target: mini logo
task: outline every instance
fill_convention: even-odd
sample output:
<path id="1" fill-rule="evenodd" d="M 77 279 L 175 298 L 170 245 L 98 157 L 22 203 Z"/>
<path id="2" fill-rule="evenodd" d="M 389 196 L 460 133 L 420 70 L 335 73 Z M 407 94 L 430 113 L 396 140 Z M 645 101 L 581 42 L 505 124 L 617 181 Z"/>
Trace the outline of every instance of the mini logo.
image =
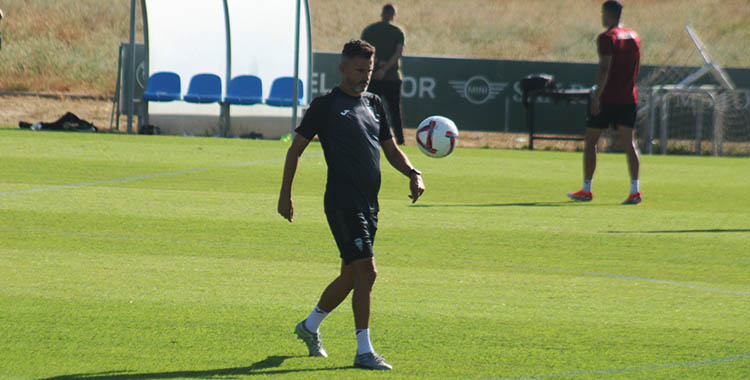
<path id="1" fill-rule="evenodd" d="M 471 103 L 479 105 L 484 104 L 495 98 L 508 86 L 508 82 L 492 82 L 484 76 L 476 75 L 465 81 L 448 81 L 461 97 L 466 99 Z"/>
<path id="2" fill-rule="evenodd" d="M 339 114 L 342 116 L 347 116 L 350 112 L 350 110 L 348 109 L 343 111 Z"/>
<path id="3" fill-rule="evenodd" d="M 354 243 L 361 253 L 363 250 L 363 240 L 360 238 L 356 238 L 354 241 Z"/>

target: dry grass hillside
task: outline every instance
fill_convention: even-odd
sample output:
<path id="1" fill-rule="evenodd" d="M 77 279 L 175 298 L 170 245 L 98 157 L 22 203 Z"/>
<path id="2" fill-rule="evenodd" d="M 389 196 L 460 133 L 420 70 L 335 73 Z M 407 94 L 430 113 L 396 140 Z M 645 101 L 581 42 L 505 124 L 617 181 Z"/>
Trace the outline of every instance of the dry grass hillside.
<path id="1" fill-rule="evenodd" d="M 397 22 L 407 30 L 407 54 L 509 59 L 587 61 L 596 60 L 593 39 L 599 31 L 599 0 L 409 0 L 396 3 L 400 13 Z M 128 38 L 129 0 L 5 0 L 0 5 L 7 15 L 1 26 L 4 40 L 0 58 L 0 90 L 86 93 L 104 95 L 113 93 L 116 74 L 118 45 Z M 692 49 L 681 28 L 691 22 L 712 47 L 715 56 L 727 66 L 750 66 L 750 3 L 746 0 L 625 0 L 625 23 L 639 31 L 644 41 L 644 63 L 670 62 L 676 44 L 685 49 Z M 345 40 L 358 36 L 364 25 L 377 20 L 383 1 L 365 0 L 309 0 L 313 21 L 313 46 L 317 51 L 337 51 Z"/>

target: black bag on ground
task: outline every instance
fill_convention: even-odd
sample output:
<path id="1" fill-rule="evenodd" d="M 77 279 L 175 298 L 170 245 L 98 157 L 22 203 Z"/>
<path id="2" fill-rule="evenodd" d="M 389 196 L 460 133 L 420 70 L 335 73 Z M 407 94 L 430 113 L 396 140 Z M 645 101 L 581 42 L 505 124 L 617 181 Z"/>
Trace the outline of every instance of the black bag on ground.
<path id="1" fill-rule="evenodd" d="M 160 127 L 149 124 L 144 126 L 139 127 L 138 132 L 138 134 L 149 135 L 159 135 L 161 134 Z"/>
<path id="2" fill-rule="evenodd" d="M 19 127 L 23 129 L 45 130 L 62 131 L 87 132 L 97 132 L 98 128 L 88 121 L 81 119 L 71 112 L 68 112 L 54 122 L 50 123 L 42 122 L 35 124 L 22 121 L 19 122 Z"/>

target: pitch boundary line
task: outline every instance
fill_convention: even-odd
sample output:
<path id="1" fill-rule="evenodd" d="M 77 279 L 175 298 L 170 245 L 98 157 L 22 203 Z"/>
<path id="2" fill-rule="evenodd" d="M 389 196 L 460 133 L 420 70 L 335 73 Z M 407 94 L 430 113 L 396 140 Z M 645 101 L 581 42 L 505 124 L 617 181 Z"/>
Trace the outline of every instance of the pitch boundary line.
<path id="1" fill-rule="evenodd" d="M 651 365 L 636 367 L 631 367 L 599 370 L 575 371 L 548 374 L 514 377 L 491 378 L 486 380 L 514 380 L 541 379 L 557 377 L 586 376 L 584 375 L 605 375 L 632 372 L 664 369 L 693 367 L 707 365 L 732 362 L 750 359 L 750 352 L 746 353 L 720 358 L 697 361 L 656 365 Z"/>
<path id="2" fill-rule="evenodd" d="M 582 274 L 603 277 L 608 277 L 618 279 L 630 280 L 648 282 L 674 286 L 691 288 L 700 290 L 725 293 L 737 295 L 745 297 L 750 297 L 750 293 L 724 289 L 707 287 L 691 284 L 665 280 L 651 279 L 642 277 L 621 275 L 608 273 L 559 268 L 552 268 L 515 264 L 506 264 L 506 266 L 510 267 L 530 269 L 546 271 L 551 271 Z"/>
<path id="3" fill-rule="evenodd" d="M 0 232 L 40 233 L 53 235 L 74 236 L 97 238 L 104 238 L 122 240 L 147 241 L 161 243 L 187 244 L 208 245 L 214 246 L 256 248 L 285 249 L 289 250 L 293 249 L 302 250 L 313 252 L 335 252 L 335 250 L 330 249 L 303 247 L 298 247 L 281 245 L 259 244 L 236 242 L 215 241 L 203 240 L 173 239 L 154 237 L 149 237 L 120 234 L 112 234 L 85 232 L 63 231 L 54 231 L 27 229 L 0 229 Z"/>
<path id="4" fill-rule="evenodd" d="M 154 178 L 196 173 L 217 169 L 231 168 L 280 162 L 286 159 L 282 157 L 270 159 L 250 161 L 238 163 L 227 164 L 196 168 L 164 172 L 141 175 L 121 178 L 106 180 L 86 182 L 73 184 L 57 185 L 28 189 L 0 192 L 0 195 L 8 195 L 33 193 L 63 189 L 82 187 L 129 182 Z M 321 155 L 317 153 L 307 157 Z"/>

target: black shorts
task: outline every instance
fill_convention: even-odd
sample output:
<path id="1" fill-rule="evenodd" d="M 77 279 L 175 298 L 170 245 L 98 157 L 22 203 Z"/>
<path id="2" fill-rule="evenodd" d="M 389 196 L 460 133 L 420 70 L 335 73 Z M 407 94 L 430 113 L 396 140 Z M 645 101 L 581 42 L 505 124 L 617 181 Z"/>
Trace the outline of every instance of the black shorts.
<path id="1" fill-rule="evenodd" d="M 588 115 L 587 127 L 593 128 L 604 129 L 608 128 L 610 125 L 615 126 L 620 125 L 632 128 L 635 124 L 637 111 L 636 108 L 636 104 L 615 104 L 601 103 L 600 112 L 597 116 Z"/>
<path id="2" fill-rule="evenodd" d="M 326 216 L 332 233 L 340 252 L 340 256 L 346 265 L 351 263 L 356 260 L 369 258 L 374 256 L 373 247 L 378 222 L 377 213 L 352 210 L 335 209 L 326 211 Z"/>

